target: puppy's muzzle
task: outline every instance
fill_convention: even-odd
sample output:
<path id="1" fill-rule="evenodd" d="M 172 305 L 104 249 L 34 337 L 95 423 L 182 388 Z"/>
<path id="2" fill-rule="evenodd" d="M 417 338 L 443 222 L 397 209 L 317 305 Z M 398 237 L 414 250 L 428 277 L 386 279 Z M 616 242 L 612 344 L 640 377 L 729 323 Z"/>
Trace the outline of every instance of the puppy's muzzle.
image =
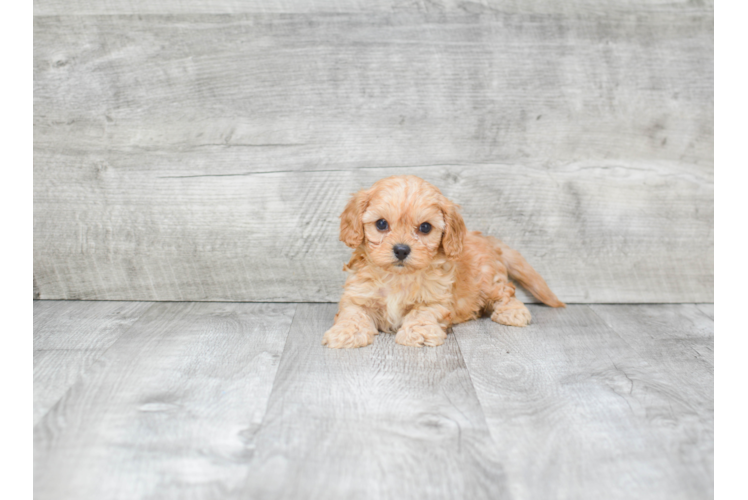
<path id="1" fill-rule="evenodd" d="M 397 259 L 401 261 L 405 260 L 411 251 L 410 246 L 403 244 L 397 244 L 393 246 L 393 252 Z"/>

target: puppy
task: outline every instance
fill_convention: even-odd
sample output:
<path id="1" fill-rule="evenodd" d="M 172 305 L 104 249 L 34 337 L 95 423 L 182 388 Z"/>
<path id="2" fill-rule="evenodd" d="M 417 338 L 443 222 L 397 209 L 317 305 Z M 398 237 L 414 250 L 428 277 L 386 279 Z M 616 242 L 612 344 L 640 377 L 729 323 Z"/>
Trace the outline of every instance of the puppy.
<path id="1" fill-rule="evenodd" d="M 492 320 L 503 325 L 526 326 L 531 322 L 531 313 L 515 296 L 515 287 L 508 278 L 514 278 L 542 302 L 553 307 L 564 307 L 540 276 L 519 253 L 492 237 L 483 236 L 479 231 L 468 232 L 456 205 L 444 197 L 436 187 L 417 177 L 409 175 L 385 178 L 353 195 L 341 215 L 340 240 L 355 251 L 343 269 L 348 275 L 333 326 L 324 335 L 322 343 L 332 348 L 348 348 L 368 346 L 380 331 L 396 333 L 396 343 L 408 346 L 437 346 L 442 344 L 451 325 L 474 319 L 489 313 Z"/>

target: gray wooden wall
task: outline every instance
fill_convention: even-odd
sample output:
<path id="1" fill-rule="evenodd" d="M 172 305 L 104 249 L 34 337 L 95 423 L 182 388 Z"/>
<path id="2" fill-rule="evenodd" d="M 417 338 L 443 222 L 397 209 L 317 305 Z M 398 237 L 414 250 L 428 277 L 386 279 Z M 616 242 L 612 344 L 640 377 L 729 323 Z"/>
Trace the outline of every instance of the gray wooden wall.
<path id="1" fill-rule="evenodd" d="M 431 181 L 462 206 L 468 227 L 495 235 L 522 252 L 565 302 L 713 302 L 713 5 L 709 2 L 507 0 L 410 2 L 401 0 L 263 1 L 34 0 L 34 292 L 42 299 L 291 301 L 337 301 L 349 250 L 338 239 L 338 216 L 350 193 L 386 175 L 409 173 Z"/>

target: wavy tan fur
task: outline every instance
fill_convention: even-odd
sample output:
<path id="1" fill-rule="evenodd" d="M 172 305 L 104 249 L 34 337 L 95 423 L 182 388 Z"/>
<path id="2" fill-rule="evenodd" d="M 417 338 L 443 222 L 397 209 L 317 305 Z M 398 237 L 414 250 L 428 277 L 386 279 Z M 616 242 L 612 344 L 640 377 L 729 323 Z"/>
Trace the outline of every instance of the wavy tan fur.
<path id="1" fill-rule="evenodd" d="M 520 254 L 493 237 L 487 237 L 476 231 L 468 232 L 457 205 L 446 199 L 436 187 L 416 176 L 395 176 L 380 180 L 370 188 L 354 194 L 341 215 L 340 239 L 355 251 L 344 269 L 348 275 L 333 327 L 324 334 L 322 343 L 333 348 L 347 348 L 368 346 L 379 332 L 396 333 L 396 343 L 412 346 L 437 346 L 443 343 L 451 325 L 474 319 L 489 313 L 492 320 L 504 325 L 525 326 L 531 322 L 530 312 L 515 296 L 515 287 L 508 279 L 515 278 L 538 299 L 553 307 L 564 307 L 541 277 Z M 402 263 L 392 252 L 395 244 L 407 244 L 412 251 Z M 386 219 L 389 227 L 382 232 L 374 225 L 378 219 Z M 426 221 L 433 227 L 428 234 L 421 233 L 419 228 Z"/>

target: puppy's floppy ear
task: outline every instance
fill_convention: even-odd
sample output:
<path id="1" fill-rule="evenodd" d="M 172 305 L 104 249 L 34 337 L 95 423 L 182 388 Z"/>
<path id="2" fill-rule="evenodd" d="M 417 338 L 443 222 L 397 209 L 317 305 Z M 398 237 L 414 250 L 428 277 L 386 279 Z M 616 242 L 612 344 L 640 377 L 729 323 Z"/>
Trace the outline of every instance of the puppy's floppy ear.
<path id="1" fill-rule="evenodd" d="M 362 217 L 368 203 L 368 192 L 365 190 L 360 190 L 352 196 L 341 215 L 340 216 L 341 221 L 340 228 L 340 240 L 350 247 L 355 249 L 363 243 L 364 237 L 364 233 Z"/>
<path id="2" fill-rule="evenodd" d="M 456 258 L 462 251 L 464 238 L 467 231 L 463 218 L 459 213 L 459 206 L 453 203 L 445 198 L 441 206 L 441 209 L 444 215 L 445 227 L 442 237 L 442 246 L 446 255 L 451 258 Z"/>

